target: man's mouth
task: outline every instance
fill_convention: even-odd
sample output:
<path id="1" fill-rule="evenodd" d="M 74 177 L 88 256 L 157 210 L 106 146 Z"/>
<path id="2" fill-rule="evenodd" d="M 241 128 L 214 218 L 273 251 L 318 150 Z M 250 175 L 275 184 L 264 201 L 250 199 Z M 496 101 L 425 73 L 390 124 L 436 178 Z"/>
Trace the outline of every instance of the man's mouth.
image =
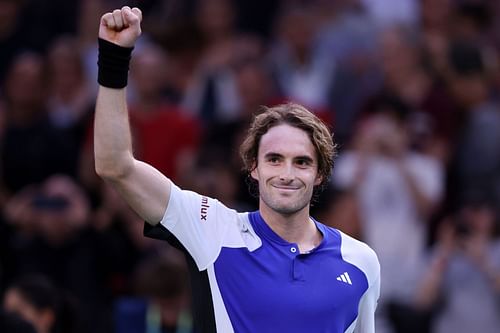
<path id="1" fill-rule="evenodd" d="M 279 190 L 290 191 L 294 191 L 299 189 L 300 188 L 296 186 L 282 185 L 275 185 L 274 183 L 273 187 L 279 189 Z"/>

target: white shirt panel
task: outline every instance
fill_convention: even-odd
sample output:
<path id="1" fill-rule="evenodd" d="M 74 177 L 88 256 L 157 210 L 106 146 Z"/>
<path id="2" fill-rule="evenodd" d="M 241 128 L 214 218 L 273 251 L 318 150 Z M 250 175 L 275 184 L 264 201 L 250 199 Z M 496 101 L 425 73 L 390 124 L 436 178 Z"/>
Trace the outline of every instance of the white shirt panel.
<path id="1" fill-rule="evenodd" d="M 339 231 L 342 237 L 341 250 L 342 256 L 345 261 L 354 265 L 363 271 L 368 281 L 368 288 L 362 297 L 359 304 L 358 315 L 354 323 L 350 326 L 346 332 L 365 333 L 375 333 L 375 327 L 374 314 L 380 294 L 380 267 L 377 256 L 373 250 L 365 244 Z"/>

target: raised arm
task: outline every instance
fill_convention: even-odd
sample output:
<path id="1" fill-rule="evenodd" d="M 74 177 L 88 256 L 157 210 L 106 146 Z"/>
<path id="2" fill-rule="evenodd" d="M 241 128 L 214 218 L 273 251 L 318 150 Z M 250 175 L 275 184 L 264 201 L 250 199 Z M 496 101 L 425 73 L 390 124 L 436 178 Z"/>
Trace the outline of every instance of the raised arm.
<path id="1" fill-rule="evenodd" d="M 142 14 L 138 8 L 130 8 L 126 6 L 112 12 L 104 14 L 101 19 L 99 28 L 100 48 L 99 64 L 100 68 L 99 77 L 100 84 L 97 98 L 94 131 L 95 166 L 97 174 L 113 185 L 133 209 L 147 222 L 154 225 L 160 221 L 168 204 L 171 186 L 170 180 L 153 167 L 134 158 L 132 150 L 132 143 L 126 101 L 126 80 L 121 79 L 128 70 L 128 63 L 123 55 L 130 51 L 141 33 L 140 25 Z M 107 45 L 105 41 L 113 43 Z"/>

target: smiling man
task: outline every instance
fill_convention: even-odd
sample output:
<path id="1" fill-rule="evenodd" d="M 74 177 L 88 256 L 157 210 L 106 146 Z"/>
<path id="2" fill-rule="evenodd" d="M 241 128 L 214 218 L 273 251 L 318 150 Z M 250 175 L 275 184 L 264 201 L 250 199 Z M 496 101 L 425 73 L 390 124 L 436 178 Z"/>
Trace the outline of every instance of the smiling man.
<path id="1" fill-rule="evenodd" d="M 195 325 L 197 332 L 322 332 L 329 333 L 352 332 L 374 333 L 374 314 L 379 293 L 379 264 L 375 253 L 367 246 L 335 229 L 325 226 L 309 216 L 310 202 L 314 191 L 327 181 L 332 169 L 335 146 L 328 128 L 314 115 L 297 104 L 286 104 L 266 109 L 255 118 L 241 147 L 241 154 L 246 170 L 257 184 L 259 193 L 259 211 L 247 213 L 236 212 L 215 199 L 181 189 L 152 167 L 134 158 L 128 121 L 125 90 L 131 50 L 140 34 L 141 11 L 135 8 L 125 7 L 103 15 L 99 31 L 99 92 L 96 105 L 95 128 L 95 161 L 98 174 L 113 185 L 137 213 L 146 220 L 145 235 L 167 240 L 185 252 L 190 263 Z"/>

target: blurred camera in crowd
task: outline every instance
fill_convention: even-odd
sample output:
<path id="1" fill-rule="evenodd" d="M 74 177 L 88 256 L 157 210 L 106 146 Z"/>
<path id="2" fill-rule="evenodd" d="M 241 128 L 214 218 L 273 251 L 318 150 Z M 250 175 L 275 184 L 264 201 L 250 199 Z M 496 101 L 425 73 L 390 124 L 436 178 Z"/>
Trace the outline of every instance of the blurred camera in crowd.
<path id="1" fill-rule="evenodd" d="M 476 196 L 469 198 L 463 203 L 454 220 L 453 225 L 456 236 L 460 238 L 469 237 L 480 236 L 488 238 L 495 235 L 498 228 L 498 223 L 493 204 L 485 195 L 476 195 Z"/>
<path id="2" fill-rule="evenodd" d="M 67 209 L 70 207 L 70 203 L 69 199 L 63 196 L 48 196 L 42 193 L 34 196 L 31 203 L 32 208 L 36 210 L 49 211 L 59 212 Z"/>
<path id="3" fill-rule="evenodd" d="M 69 177 L 62 175 L 54 175 L 38 186 L 34 185 L 27 187 L 14 196 L 7 204 L 5 210 L 5 215 L 9 223 L 13 225 L 21 231 L 26 233 L 40 236 L 50 243 L 57 244 L 63 243 L 70 238 L 80 230 L 88 223 L 89 207 L 89 202 L 83 190 Z"/>

